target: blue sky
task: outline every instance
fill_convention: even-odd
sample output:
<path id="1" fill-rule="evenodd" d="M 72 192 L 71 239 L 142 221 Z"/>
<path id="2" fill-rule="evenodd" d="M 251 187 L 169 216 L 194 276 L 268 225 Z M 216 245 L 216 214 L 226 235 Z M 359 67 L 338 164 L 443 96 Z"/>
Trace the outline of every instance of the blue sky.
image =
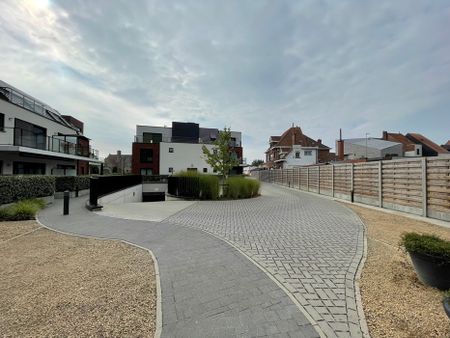
<path id="1" fill-rule="evenodd" d="M 269 136 L 280 134 L 294 123 L 300 126 L 305 134 L 332 147 L 342 127 L 344 137 L 380 137 L 382 131 L 423 133 L 441 145 L 450 139 L 450 2 L 446 0 L 420 1 L 413 0 L 381 1 L 342 0 L 254 1 L 138 1 L 110 1 L 2 0 L 0 4 L 1 79 L 27 92 L 66 114 L 71 114 L 85 122 L 85 132 L 103 157 L 119 149 L 130 153 L 136 124 L 170 125 L 171 121 L 197 122 L 206 127 L 230 127 L 243 133 L 244 155 L 248 160 L 263 158 Z"/>

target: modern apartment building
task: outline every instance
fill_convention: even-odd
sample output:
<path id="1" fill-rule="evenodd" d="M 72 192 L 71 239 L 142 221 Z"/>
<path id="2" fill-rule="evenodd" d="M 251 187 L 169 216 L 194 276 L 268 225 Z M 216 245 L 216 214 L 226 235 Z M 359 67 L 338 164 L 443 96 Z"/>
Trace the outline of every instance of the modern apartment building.
<path id="1" fill-rule="evenodd" d="M 205 161 L 202 149 L 203 145 L 212 150 L 214 147 L 213 143 L 219 136 L 220 130 L 216 128 L 202 128 L 196 123 L 173 122 L 171 127 L 137 125 L 135 140 L 132 146 L 132 171 L 134 174 L 149 175 L 169 175 L 176 172 L 183 171 L 197 171 L 203 173 L 213 173 L 212 167 Z M 235 153 L 240 165 L 232 169 L 236 173 L 241 173 L 246 160 L 243 159 L 242 140 L 241 132 L 232 131 L 230 149 Z"/>
<path id="2" fill-rule="evenodd" d="M 89 174 L 89 165 L 102 163 L 98 159 L 98 152 L 90 148 L 90 139 L 83 135 L 84 123 L 71 116 L 62 115 L 55 109 L 3 81 L 0 81 L 0 175 L 32 174 L 55 175 L 82 175 Z"/>

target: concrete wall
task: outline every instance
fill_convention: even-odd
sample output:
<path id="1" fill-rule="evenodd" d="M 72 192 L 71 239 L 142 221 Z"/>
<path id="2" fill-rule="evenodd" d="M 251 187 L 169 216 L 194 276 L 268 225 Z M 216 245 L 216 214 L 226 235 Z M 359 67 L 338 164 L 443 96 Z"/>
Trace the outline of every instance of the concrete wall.
<path id="1" fill-rule="evenodd" d="M 167 183 L 143 183 L 143 192 L 167 192 Z"/>
<path id="2" fill-rule="evenodd" d="M 125 189 L 119 191 L 102 197 L 98 199 L 98 205 L 113 204 L 117 204 L 137 202 L 142 202 L 142 196 L 143 188 L 141 184 Z"/>
<path id="3" fill-rule="evenodd" d="M 173 172 L 185 171 L 189 168 L 197 168 L 197 172 L 203 173 L 203 168 L 207 168 L 207 173 L 213 173 L 213 170 L 211 166 L 207 164 L 203 157 L 202 144 L 174 143 L 160 143 L 160 162 L 159 173 L 162 175 L 170 175 L 169 168 L 173 168 Z M 207 143 L 206 147 L 211 151 L 214 146 Z M 173 148 L 173 153 L 169 153 L 169 148 Z"/>

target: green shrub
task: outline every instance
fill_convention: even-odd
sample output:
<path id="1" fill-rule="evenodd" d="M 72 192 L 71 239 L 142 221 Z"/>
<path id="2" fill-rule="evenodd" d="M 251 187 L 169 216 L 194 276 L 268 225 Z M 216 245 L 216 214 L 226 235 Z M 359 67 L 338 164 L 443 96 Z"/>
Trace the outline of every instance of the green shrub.
<path id="1" fill-rule="evenodd" d="M 259 181 L 238 176 L 227 178 L 226 182 L 225 197 L 233 199 L 244 198 L 249 198 L 254 197 L 259 195 L 260 183 Z"/>
<path id="2" fill-rule="evenodd" d="M 11 203 L 21 200 L 42 197 L 53 195 L 55 190 L 55 178 L 51 176 L 39 175 L 30 175 L 28 176 L 0 176 L 0 205 Z"/>
<path id="3" fill-rule="evenodd" d="M 60 192 L 67 191 L 65 190 L 71 191 L 80 190 L 89 189 L 90 187 L 90 176 L 56 176 L 55 179 L 55 191 Z"/>
<path id="4" fill-rule="evenodd" d="M 215 200 L 219 198 L 219 179 L 217 176 L 211 175 L 200 175 L 199 179 L 200 189 L 200 195 L 199 197 L 204 200 Z"/>
<path id="5" fill-rule="evenodd" d="M 40 199 L 32 199 L 28 200 L 23 200 L 15 203 L 9 206 L 0 209 L 0 221 L 14 221 L 34 219 L 37 212 L 45 206 L 45 202 Z"/>
<path id="6" fill-rule="evenodd" d="M 450 241 L 443 240 L 437 236 L 433 235 L 420 234 L 412 232 L 403 234 L 400 244 L 410 253 L 415 253 L 427 255 L 434 257 L 440 260 L 444 263 L 450 263 Z"/>

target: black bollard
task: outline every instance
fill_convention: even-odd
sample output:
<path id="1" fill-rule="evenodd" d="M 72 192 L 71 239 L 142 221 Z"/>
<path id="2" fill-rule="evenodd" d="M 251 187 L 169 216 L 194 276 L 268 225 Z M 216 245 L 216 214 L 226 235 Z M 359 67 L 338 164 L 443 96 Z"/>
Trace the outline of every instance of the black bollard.
<path id="1" fill-rule="evenodd" d="M 66 190 L 67 191 L 64 191 L 63 211 L 63 215 L 68 215 L 69 213 L 69 206 L 70 192 Z"/>

